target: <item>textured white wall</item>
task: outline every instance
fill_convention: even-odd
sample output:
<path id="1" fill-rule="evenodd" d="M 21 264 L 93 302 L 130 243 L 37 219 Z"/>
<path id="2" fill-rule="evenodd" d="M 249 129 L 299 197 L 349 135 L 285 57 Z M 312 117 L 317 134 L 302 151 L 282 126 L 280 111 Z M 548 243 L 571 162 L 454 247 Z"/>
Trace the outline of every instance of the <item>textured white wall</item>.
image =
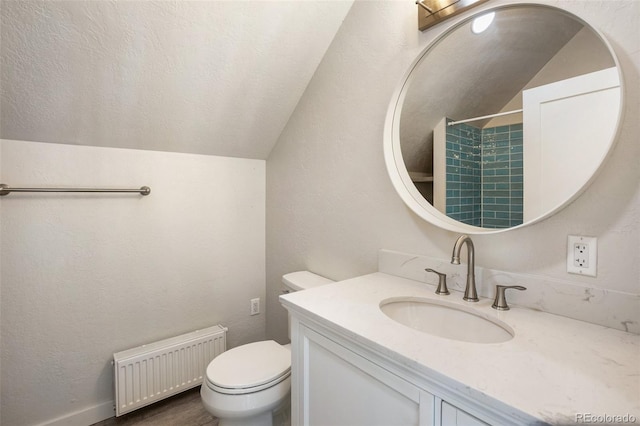
<path id="1" fill-rule="evenodd" d="M 2 140 L 1 145 L 1 181 L 14 186 L 152 187 L 150 196 L 103 194 L 12 194 L 1 199 L 2 271 L 2 425 L 32 425 L 83 410 L 93 411 L 110 408 L 113 398 L 111 355 L 117 351 L 218 323 L 229 326 L 228 343 L 232 346 L 264 338 L 264 315 L 249 316 L 249 299 L 265 295 L 265 161 L 258 160 Z"/>
<path id="2" fill-rule="evenodd" d="M 391 186 L 383 160 L 382 139 L 385 117 L 391 96 L 414 57 L 449 26 L 466 16 L 459 17 L 422 33 L 417 30 L 415 4 L 411 2 L 356 2 L 348 15 L 267 162 L 267 335 L 286 342 L 286 312 L 277 301 L 281 274 L 300 269 L 307 269 L 333 279 L 344 279 L 377 270 L 377 249 L 384 248 L 448 259 L 457 235 L 423 222 L 404 205 Z M 626 114 L 616 149 L 598 179 L 581 197 L 555 216 L 535 225 L 505 233 L 474 237 L 477 264 L 488 268 L 524 273 L 638 295 L 640 291 L 640 254 L 638 250 L 640 211 L 639 124 L 640 2 L 627 1 L 560 1 L 540 2 L 565 9 L 584 19 L 605 34 L 619 57 L 625 78 Z M 598 236 L 598 278 L 566 274 L 566 239 L 568 234 Z M 514 1 L 492 1 L 480 7 L 485 8 Z"/>
<path id="3" fill-rule="evenodd" d="M 265 159 L 268 155 L 351 5 L 351 1 L 184 1 L 180 0 L 142 1 L 31 1 L 5 1 L 1 3 L 2 107 L 0 112 L 3 125 L 0 137 L 7 139 L 170 151 Z"/>

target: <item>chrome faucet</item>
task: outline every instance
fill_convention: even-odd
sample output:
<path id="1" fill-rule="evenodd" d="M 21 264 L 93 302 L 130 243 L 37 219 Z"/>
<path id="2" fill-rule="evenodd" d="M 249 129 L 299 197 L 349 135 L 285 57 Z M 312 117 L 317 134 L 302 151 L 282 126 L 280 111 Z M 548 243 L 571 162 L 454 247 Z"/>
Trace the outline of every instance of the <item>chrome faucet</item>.
<path id="1" fill-rule="evenodd" d="M 468 265 L 466 286 L 463 300 L 473 302 L 479 301 L 477 294 L 475 279 L 475 261 L 474 246 L 471 238 L 467 235 L 462 235 L 456 241 L 453 250 L 451 263 L 458 265 L 460 264 L 460 251 L 465 242 L 467 245 L 467 253 Z"/>

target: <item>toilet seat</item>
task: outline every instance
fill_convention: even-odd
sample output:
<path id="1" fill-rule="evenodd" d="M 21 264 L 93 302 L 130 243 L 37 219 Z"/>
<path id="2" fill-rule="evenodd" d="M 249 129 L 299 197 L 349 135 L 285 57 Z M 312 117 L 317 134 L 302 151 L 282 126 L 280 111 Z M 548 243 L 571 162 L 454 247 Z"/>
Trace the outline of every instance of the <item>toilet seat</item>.
<path id="1" fill-rule="evenodd" d="M 210 363 L 206 371 L 206 385 L 213 391 L 224 394 L 235 395 L 253 393 L 269 388 L 281 382 L 290 376 L 291 359 L 289 350 L 273 340 L 250 343 L 234 348 L 221 354 Z"/>

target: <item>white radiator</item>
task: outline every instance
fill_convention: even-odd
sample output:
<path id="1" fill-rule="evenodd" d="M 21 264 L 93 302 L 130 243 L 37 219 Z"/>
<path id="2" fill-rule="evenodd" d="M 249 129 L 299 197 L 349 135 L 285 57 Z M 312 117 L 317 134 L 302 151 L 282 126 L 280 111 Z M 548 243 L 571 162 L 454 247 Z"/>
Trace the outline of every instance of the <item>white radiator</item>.
<path id="1" fill-rule="evenodd" d="M 199 385 L 203 382 L 207 366 L 212 359 L 226 350 L 226 327 L 218 325 L 204 329 L 123 351 L 114 354 L 116 416 L 122 415 Z"/>

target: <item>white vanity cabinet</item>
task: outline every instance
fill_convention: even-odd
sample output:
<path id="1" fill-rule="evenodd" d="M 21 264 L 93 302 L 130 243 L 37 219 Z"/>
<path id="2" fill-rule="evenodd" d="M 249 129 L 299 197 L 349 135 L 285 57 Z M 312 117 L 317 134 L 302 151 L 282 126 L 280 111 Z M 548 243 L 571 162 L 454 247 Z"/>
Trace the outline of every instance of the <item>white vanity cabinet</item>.
<path id="1" fill-rule="evenodd" d="M 433 425 L 434 401 L 433 396 L 366 359 L 357 353 L 301 324 L 291 350 L 294 355 L 292 366 L 293 382 L 292 387 L 294 402 L 292 406 L 293 425 L 379 425 L 383 426 L 398 425 L 415 425 L 428 426 Z"/>
<path id="2" fill-rule="evenodd" d="M 449 303 L 486 318 L 500 319 L 512 330 L 513 339 L 500 343 L 484 344 L 440 337 L 399 323 L 385 314 L 381 308 L 391 300 L 441 300 L 434 288 L 417 281 L 382 273 L 373 273 L 312 289 L 281 296 L 280 300 L 291 315 L 292 359 L 292 425 L 309 425 L 399 425 L 470 426 L 491 425 L 536 426 L 574 423 L 581 413 L 628 413 L 628 418 L 640 419 L 640 403 L 638 399 L 640 368 L 637 361 L 640 345 L 638 336 L 604 327 L 520 307 L 506 312 L 491 309 L 492 300 L 482 299 L 471 307 L 459 297 L 447 296 Z"/>
<path id="3" fill-rule="evenodd" d="M 408 371 L 403 372 L 391 365 L 386 365 L 383 358 L 364 348 L 350 344 L 349 340 L 320 327 L 311 326 L 292 317 L 292 425 L 351 426 L 391 425 L 450 426 L 456 425 L 479 426 L 487 424 L 412 382 Z"/>

